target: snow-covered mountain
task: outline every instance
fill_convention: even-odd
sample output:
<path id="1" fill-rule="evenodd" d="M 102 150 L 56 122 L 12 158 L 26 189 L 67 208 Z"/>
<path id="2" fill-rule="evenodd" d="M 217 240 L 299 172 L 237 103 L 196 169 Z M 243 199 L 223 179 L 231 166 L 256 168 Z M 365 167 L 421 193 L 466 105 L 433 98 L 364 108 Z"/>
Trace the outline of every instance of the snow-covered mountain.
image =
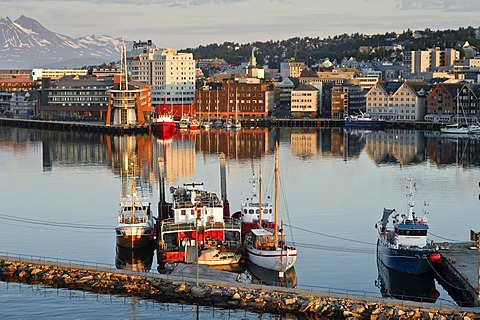
<path id="1" fill-rule="evenodd" d="M 53 64 L 57 68 L 61 67 L 71 68 L 84 66 L 89 64 L 93 65 L 120 60 L 121 39 L 105 35 L 100 36 L 90 35 L 75 39 L 61 34 L 50 31 L 45 28 L 37 21 L 23 15 L 14 21 L 9 18 L 0 18 L 0 69 L 27 69 L 37 67 L 48 67 Z"/>

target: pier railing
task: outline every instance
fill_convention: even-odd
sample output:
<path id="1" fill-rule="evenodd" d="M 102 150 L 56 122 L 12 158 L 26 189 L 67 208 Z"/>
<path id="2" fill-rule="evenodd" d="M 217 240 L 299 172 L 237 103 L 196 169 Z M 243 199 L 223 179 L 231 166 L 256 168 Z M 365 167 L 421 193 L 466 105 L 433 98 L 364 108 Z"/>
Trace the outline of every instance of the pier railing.
<path id="1" fill-rule="evenodd" d="M 211 285 L 217 285 L 230 287 L 234 286 L 239 288 L 260 290 L 266 292 L 282 292 L 300 295 L 307 295 L 322 296 L 340 299 L 349 299 L 394 306 L 400 305 L 423 308 L 421 307 L 439 308 L 443 310 L 462 311 L 474 311 L 478 312 L 478 308 L 467 308 L 458 306 L 453 302 L 447 299 L 437 298 L 435 303 L 422 300 L 422 297 L 400 296 L 394 299 L 389 297 L 382 297 L 378 292 L 339 288 L 299 284 L 294 288 L 283 287 L 270 284 L 257 284 L 246 282 L 238 281 L 234 283 L 227 281 L 216 279 L 198 278 L 190 273 L 180 273 L 175 275 L 159 273 L 155 268 L 143 271 L 134 271 L 126 269 L 120 269 L 112 264 L 88 261 L 22 254 L 4 252 L 0 251 L 0 260 L 3 260 L 57 267 L 81 269 L 102 272 L 106 272 L 119 273 L 129 275 L 142 276 L 149 280 L 161 279 Z M 410 301 L 414 298 L 419 301 Z"/>

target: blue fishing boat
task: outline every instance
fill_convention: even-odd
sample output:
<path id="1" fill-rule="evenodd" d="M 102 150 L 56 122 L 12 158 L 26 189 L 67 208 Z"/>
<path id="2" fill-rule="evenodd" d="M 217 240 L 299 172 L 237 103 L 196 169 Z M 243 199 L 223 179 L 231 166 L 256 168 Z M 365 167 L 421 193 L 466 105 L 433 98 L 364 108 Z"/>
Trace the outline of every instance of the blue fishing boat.
<path id="1" fill-rule="evenodd" d="M 427 234 L 429 229 L 426 216 L 427 212 L 423 210 L 423 217 L 417 217 L 414 211 L 414 205 L 413 196 L 415 185 L 412 179 L 408 179 L 409 183 L 408 204 L 408 213 L 398 214 L 395 209 L 388 209 L 384 208 L 382 219 L 375 225 L 378 231 L 377 252 L 377 256 L 384 265 L 389 268 L 397 271 L 416 275 L 426 273 L 432 270 L 432 263 L 440 262 L 441 258 L 438 252 L 438 246 L 432 241 L 427 241 Z M 389 227 L 389 218 L 392 217 L 392 223 Z"/>
<path id="2" fill-rule="evenodd" d="M 383 129 L 385 125 L 385 120 L 381 119 L 373 119 L 370 114 L 363 113 L 358 114 L 360 115 L 348 115 L 344 120 L 344 127 L 347 128 L 362 128 L 379 129 Z"/>

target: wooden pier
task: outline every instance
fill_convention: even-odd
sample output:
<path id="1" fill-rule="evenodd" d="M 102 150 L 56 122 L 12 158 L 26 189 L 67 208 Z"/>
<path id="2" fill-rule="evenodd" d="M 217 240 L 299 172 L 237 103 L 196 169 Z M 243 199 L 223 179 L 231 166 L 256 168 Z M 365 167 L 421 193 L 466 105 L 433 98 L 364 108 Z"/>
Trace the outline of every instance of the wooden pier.
<path id="1" fill-rule="evenodd" d="M 437 274 L 437 278 L 442 286 L 459 305 L 463 305 L 471 307 L 476 307 L 480 306 L 479 297 L 479 267 L 478 263 L 479 259 L 479 251 L 476 246 L 475 242 L 466 242 L 462 243 L 446 243 L 442 245 L 440 252 L 443 258 L 441 263 L 433 265 Z"/>

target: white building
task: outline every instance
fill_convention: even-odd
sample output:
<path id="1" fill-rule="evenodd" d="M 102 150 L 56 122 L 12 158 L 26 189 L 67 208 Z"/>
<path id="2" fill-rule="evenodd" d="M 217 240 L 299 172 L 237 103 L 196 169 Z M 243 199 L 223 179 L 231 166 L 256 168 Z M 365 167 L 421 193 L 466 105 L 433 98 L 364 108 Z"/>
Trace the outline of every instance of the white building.
<path id="1" fill-rule="evenodd" d="M 9 107 L 9 110 L 14 118 L 29 118 L 33 117 L 36 113 L 38 108 L 39 97 L 31 94 L 31 93 L 24 91 L 20 92 L 16 92 L 12 94 Z"/>
<path id="2" fill-rule="evenodd" d="M 429 85 L 425 82 L 413 82 L 409 81 L 399 82 L 384 82 L 380 81 L 366 93 L 366 112 L 376 119 L 414 121 L 423 120 L 425 115 L 426 98 L 430 89 Z"/>
<path id="3" fill-rule="evenodd" d="M 37 69 L 32 69 L 32 71 L 31 76 L 33 81 L 41 80 L 41 79 L 45 78 L 49 78 L 52 80 L 57 80 L 67 75 L 87 75 L 88 70 L 86 69 L 43 69 L 35 68 Z"/>
<path id="4" fill-rule="evenodd" d="M 300 84 L 297 88 L 291 91 L 291 114 L 296 117 L 302 117 L 309 116 L 313 117 L 317 115 L 318 111 L 318 96 L 319 92 L 314 86 L 307 84 Z"/>
<path id="5" fill-rule="evenodd" d="M 134 44 L 134 49 L 127 53 L 127 65 L 129 74 L 132 80 L 146 83 L 151 85 L 152 102 L 153 106 L 164 104 L 171 105 L 189 105 L 194 103 L 195 99 L 195 61 L 192 53 L 180 53 L 173 49 L 161 49 L 151 46 L 151 43 Z"/>

